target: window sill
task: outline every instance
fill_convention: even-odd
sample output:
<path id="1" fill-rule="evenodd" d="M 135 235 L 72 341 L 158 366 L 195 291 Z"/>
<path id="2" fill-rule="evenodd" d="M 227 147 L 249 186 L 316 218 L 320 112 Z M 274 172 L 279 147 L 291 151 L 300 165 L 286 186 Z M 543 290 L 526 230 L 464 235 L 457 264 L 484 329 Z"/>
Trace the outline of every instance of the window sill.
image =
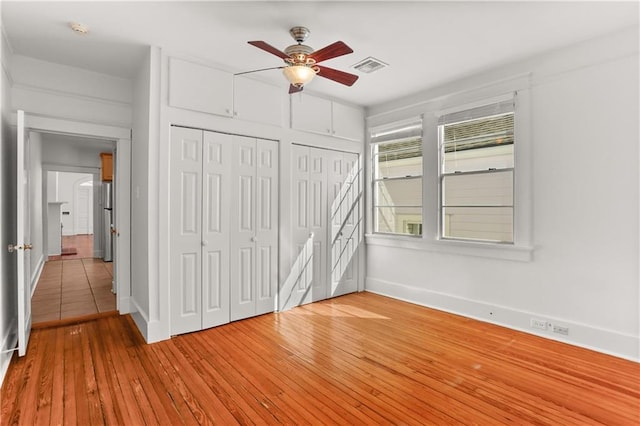
<path id="1" fill-rule="evenodd" d="M 524 262 L 528 262 L 532 261 L 533 255 L 533 248 L 521 246 L 502 244 L 467 241 L 445 240 L 429 240 L 408 236 L 404 236 L 377 234 L 366 234 L 365 239 L 366 245 L 389 247 L 461 255 L 516 261 Z"/>

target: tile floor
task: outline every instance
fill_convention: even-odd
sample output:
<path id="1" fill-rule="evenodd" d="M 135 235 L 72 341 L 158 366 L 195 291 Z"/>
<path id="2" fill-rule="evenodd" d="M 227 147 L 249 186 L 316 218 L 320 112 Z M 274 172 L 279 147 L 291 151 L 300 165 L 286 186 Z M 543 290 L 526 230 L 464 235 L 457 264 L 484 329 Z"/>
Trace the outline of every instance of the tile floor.
<path id="1" fill-rule="evenodd" d="M 111 291 L 112 286 L 113 264 L 98 258 L 69 259 L 64 255 L 61 260 L 50 260 L 45 263 L 34 294 L 32 298 L 32 324 L 53 321 L 112 311 L 116 310 L 116 301 L 115 296 Z"/>
<path id="2" fill-rule="evenodd" d="M 93 234 L 81 234 L 79 235 L 63 236 L 62 241 L 61 248 L 66 249 L 75 248 L 76 253 L 72 255 L 57 255 L 49 256 L 47 260 L 61 260 L 89 258 L 93 257 Z"/>

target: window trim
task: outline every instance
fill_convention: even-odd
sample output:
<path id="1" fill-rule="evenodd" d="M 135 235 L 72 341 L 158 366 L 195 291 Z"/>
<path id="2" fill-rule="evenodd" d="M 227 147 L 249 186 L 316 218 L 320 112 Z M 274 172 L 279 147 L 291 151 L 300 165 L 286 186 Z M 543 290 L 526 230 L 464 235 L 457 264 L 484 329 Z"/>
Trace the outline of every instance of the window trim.
<path id="1" fill-rule="evenodd" d="M 460 88 L 447 94 L 434 93 L 432 96 L 409 105 L 366 117 L 367 127 L 373 129 L 388 123 L 422 115 L 423 119 L 423 234 L 422 239 L 376 233 L 372 233 L 372 186 L 367 187 L 366 229 L 365 240 L 367 245 L 393 248 L 418 250 L 437 254 L 457 256 L 471 256 L 499 260 L 529 262 L 533 260 L 536 247 L 533 243 L 533 156 L 531 114 L 532 99 L 531 90 L 531 74 L 527 72 L 473 87 Z M 437 114 L 456 110 L 461 106 L 470 107 L 479 106 L 499 98 L 502 93 L 511 96 L 517 92 L 515 107 L 514 137 L 518 140 L 518 148 L 514 154 L 514 165 L 519 170 L 514 185 L 514 201 L 517 205 L 514 216 L 514 244 L 483 243 L 474 241 L 441 240 L 438 235 L 438 198 L 430 195 L 436 194 L 438 189 L 438 167 Z M 367 176 L 372 177 L 372 162 L 370 158 L 365 164 Z M 366 155 L 371 155 L 371 151 L 367 148 Z M 371 135 L 367 131 L 367 139 Z"/>
<path id="2" fill-rule="evenodd" d="M 403 207 L 420 209 L 421 220 L 421 224 L 424 224 L 424 169 L 424 121 L 422 115 L 421 116 L 393 122 L 387 124 L 374 127 L 370 131 L 369 149 L 371 173 L 371 201 L 370 208 L 372 221 L 371 226 L 371 232 L 376 235 L 381 235 L 396 236 L 402 238 L 422 238 L 424 234 L 424 226 L 421 227 L 423 233 L 419 234 L 410 234 L 404 233 L 377 231 L 379 212 L 379 208 Z M 419 137 L 420 141 L 421 162 L 422 168 L 420 175 L 416 174 L 400 176 L 376 177 L 377 166 L 376 161 L 380 154 L 375 150 L 378 146 L 386 144 L 398 143 L 416 138 Z M 421 193 L 421 205 L 417 206 L 389 206 L 379 204 L 377 198 L 377 186 L 379 182 L 416 180 L 420 179 Z M 397 137 L 389 137 L 395 133 Z"/>
<path id="3" fill-rule="evenodd" d="M 436 126 L 438 158 L 438 209 L 437 213 L 438 239 L 442 241 L 448 241 L 471 242 L 489 244 L 514 245 L 516 240 L 516 209 L 516 155 L 518 143 L 514 143 L 513 158 L 513 166 L 506 168 L 491 168 L 487 170 L 444 172 L 444 143 L 442 139 L 442 126 L 455 123 L 459 121 L 442 122 L 443 117 L 459 114 L 465 114 L 475 109 L 486 109 L 487 115 L 479 114 L 467 119 L 468 121 L 477 120 L 493 116 L 491 110 L 496 109 L 500 110 L 500 114 L 513 114 L 514 126 L 514 142 L 518 140 L 516 136 L 516 112 L 517 92 L 510 93 L 470 104 L 466 104 L 436 112 Z M 512 241 L 467 238 L 444 235 L 445 220 L 443 211 L 447 207 L 456 207 L 444 205 L 444 179 L 449 176 L 460 176 L 478 174 L 493 174 L 505 171 L 512 171 L 512 206 L 494 206 L 498 207 L 507 207 L 512 209 Z M 503 110 L 507 104 L 512 104 L 507 110 Z"/>

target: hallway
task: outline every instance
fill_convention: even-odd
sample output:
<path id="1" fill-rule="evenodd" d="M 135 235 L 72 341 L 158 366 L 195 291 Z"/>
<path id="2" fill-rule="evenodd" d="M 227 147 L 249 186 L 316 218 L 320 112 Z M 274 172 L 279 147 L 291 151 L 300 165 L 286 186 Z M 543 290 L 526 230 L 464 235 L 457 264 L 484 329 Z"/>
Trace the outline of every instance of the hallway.
<path id="1" fill-rule="evenodd" d="M 113 271 L 113 263 L 104 261 L 99 258 L 93 258 L 93 240 L 91 235 L 63 236 L 63 247 L 73 249 L 76 253 L 71 255 L 55 256 L 50 256 L 44 267 L 34 294 L 32 298 L 32 325 L 112 311 L 116 310 L 116 296 L 111 292 Z"/>

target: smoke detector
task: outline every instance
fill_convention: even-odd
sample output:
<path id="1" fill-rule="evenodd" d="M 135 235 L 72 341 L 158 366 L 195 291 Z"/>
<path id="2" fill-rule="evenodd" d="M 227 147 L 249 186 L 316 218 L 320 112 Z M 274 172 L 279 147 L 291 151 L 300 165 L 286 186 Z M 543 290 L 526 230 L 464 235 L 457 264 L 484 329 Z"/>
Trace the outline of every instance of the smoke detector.
<path id="1" fill-rule="evenodd" d="M 69 25 L 72 30 L 77 33 L 83 35 L 87 34 L 89 31 L 88 27 L 86 25 L 79 23 L 73 22 L 69 24 Z"/>

